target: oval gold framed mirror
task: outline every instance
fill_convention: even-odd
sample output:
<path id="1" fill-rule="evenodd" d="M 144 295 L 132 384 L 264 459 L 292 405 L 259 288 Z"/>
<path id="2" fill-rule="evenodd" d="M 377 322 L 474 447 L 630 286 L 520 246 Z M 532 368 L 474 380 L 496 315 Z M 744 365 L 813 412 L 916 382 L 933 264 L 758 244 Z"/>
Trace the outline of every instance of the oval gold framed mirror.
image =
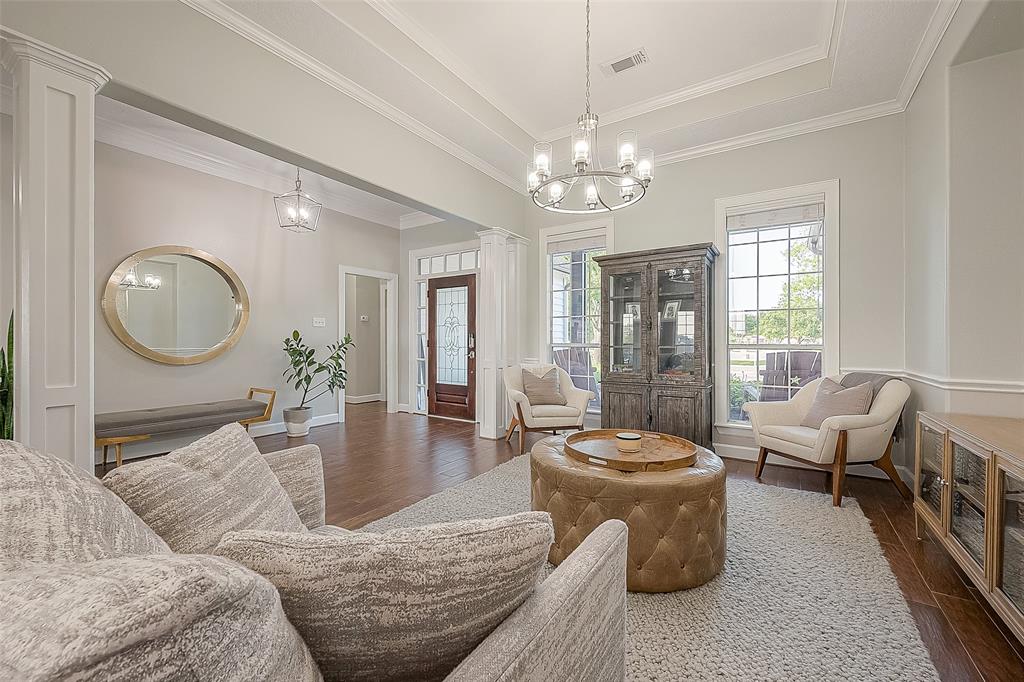
<path id="1" fill-rule="evenodd" d="M 110 329 L 123 344 L 136 353 L 156 362 L 172 365 L 189 365 L 202 363 L 223 354 L 237 343 L 247 326 L 250 310 L 248 294 L 238 275 L 222 260 L 204 251 L 189 247 L 168 245 L 149 248 L 130 255 L 113 272 L 107 282 L 101 302 L 102 311 Z"/>

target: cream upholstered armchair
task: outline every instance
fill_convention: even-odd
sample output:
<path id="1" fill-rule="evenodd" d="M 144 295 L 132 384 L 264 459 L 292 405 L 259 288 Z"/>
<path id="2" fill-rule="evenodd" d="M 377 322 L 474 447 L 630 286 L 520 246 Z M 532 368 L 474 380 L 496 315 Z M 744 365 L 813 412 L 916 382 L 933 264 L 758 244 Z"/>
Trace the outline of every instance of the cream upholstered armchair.
<path id="1" fill-rule="evenodd" d="M 513 415 L 505 435 L 506 442 L 510 441 L 515 430 L 519 428 L 519 444 L 520 454 L 525 453 L 525 432 L 550 431 L 555 434 L 560 430 L 582 430 L 584 418 L 589 401 L 594 398 L 594 392 L 576 387 L 565 370 L 553 364 L 541 364 L 539 365 L 512 365 L 504 368 L 503 372 L 506 392 Z M 547 372 L 552 368 L 557 368 L 559 380 L 559 390 L 566 400 L 566 405 L 540 405 L 532 406 L 523 390 L 522 370 L 526 370 L 541 375 Z"/>
<path id="2" fill-rule="evenodd" d="M 906 499 L 911 493 L 892 464 L 891 455 L 894 431 L 910 392 L 906 383 L 895 379 L 887 382 L 878 390 L 867 414 L 828 417 L 818 430 L 801 425 L 813 402 L 819 385 L 823 379 L 819 378 L 802 387 L 791 400 L 776 402 L 748 402 L 743 407 L 750 417 L 759 451 L 755 475 L 760 478 L 768 454 L 773 454 L 805 463 L 828 471 L 832 479 L 833 505 L 841 506 L 845 469 L 848 464 L 869 463 L 885 472 Z M 838 382 L 841 377 L 830 377 Z"/>

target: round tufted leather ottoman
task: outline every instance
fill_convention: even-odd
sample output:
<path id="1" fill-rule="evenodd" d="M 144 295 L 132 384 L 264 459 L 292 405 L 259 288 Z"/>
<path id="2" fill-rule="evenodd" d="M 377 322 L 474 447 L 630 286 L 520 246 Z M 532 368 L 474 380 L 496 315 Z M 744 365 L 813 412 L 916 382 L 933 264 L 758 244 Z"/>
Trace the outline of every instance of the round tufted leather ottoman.
<path id="1" fill-rule="evenodd" d="M 690 467 L 658 472 L 623 472 L 582 463 L 565 456 L 562 451 L 563 437 L 550 437 L 534 445 L 531 454 L 531 509 L 550 513 L 554 524 L 555 540 L 549 552 L 549 560 L 557 566 L 600 524 L 609 519 L 620 519 L 628 525 L 627 590 L 637 592 L 666 592 L 695 587 L 712 579 L 724 566 L 726 546 L 726 473 L 722 460 L 710 451 L 699 447 L 697 462 Z"/>

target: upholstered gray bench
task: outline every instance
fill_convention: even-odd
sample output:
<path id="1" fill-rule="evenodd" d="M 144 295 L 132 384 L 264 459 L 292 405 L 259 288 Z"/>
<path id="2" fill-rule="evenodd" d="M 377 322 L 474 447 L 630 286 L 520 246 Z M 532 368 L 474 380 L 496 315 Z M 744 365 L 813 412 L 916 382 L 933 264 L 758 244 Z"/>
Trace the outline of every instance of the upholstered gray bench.
<path id="1" fill-rule="evenodd" d="M 274 389 L 249 388 L 247 398 L 156 408 L 104 413 L 95 415 L 95 447 L 103 447 L 103 463 L 106 467 L 108 449 L 112 444 L 115 448 L 116 466 L 122 466 L 123 444 L 147 439 L 154 435 L 227 424 L 235 421 L 249 428 L 248 424 L 269 421 L 276 396 Z M 267 396 L 268 400 L 264 402 L 253 398 L 258 393 Z"/>

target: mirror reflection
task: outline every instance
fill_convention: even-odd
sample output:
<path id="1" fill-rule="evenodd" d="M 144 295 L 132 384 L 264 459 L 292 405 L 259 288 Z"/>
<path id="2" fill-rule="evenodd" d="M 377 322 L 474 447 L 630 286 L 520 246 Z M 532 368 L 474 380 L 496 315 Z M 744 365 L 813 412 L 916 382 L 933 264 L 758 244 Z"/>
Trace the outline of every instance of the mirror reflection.
<path id="1" fill-rule="evenodd" d="M 242 333 L 248 314 L 248 301 L 241 283 L 229 267 L 209 254 L 184 247 L 156 247 L 133 255 L 124 261 L 111 277 L 103 300 L 104 313 L 115 335 L 132 350 L 153 360 L 170 364 L 192 364 L 212 358 L 228 349 Z"/>

